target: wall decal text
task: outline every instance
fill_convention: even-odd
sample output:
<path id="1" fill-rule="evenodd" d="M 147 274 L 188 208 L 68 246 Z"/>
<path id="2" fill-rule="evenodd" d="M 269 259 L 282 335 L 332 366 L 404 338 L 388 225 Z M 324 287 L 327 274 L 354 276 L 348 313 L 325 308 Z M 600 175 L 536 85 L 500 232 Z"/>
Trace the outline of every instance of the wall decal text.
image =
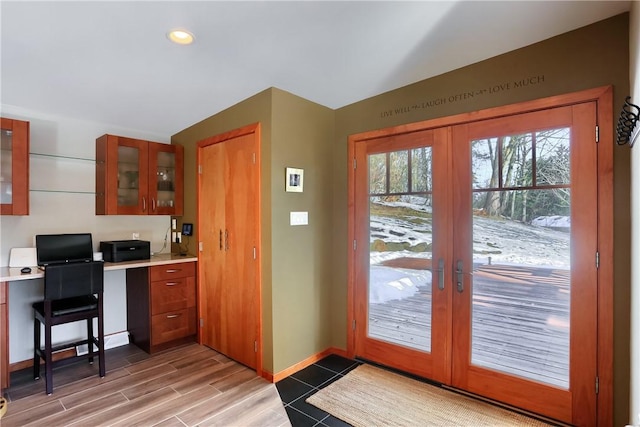
<path id="1" fill-rule="evenodd" d="M 418 101 L 408 105 L 400 106 L 385 110 L 380 113 L 380 118 L 385 118 L 410 113 L 419 110 L 431 108 L 447 104 L 455 103 L 484 96 L 489 94 L 493 94 L 522 88 L 533 85 L 543 84 L 545 80 L 545 75 L 537 75 L 520 79 L 491 85 L 487 87 L 455 93 L 448 96 L 440 97 L 422 101 Z"/>

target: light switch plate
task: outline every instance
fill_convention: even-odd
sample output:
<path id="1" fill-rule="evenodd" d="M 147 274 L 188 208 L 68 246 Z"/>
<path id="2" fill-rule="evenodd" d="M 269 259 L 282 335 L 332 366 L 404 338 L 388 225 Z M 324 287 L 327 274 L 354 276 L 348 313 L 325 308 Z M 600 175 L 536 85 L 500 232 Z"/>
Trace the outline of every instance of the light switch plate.
<path id="1" fill-rule="evenodd" d="M 294 226 L 299 225 L 308 225 L 308 212 L 290 212 L 290 225 Z"/>

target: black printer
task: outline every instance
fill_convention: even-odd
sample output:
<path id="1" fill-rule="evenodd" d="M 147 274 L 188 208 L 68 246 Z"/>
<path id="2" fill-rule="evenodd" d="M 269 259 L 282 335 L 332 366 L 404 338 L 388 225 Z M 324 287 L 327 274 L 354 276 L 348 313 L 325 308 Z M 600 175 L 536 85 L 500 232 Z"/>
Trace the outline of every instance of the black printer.
<path id="1" fill-rule="evenodd" d="M 100 251 L 102 252 L 104 261 L 109 262 L 119 262 L 126 261 L 150 259 L 150 242 L 141 240 L 120 240 L 116 241 L 104 241 L 100 242 Z"/>

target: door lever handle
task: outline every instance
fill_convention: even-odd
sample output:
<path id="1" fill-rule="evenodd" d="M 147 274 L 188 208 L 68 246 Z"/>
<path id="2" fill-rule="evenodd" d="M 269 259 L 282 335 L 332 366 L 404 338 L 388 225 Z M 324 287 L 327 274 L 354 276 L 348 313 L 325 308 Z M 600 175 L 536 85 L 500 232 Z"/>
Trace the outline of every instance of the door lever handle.
<path id="1" fill-rule="evenodd" d="M 457 291 L 461 294 L 464 290 L 464 286 L 463 282 L 464 278 L 463 268 L 463 264 L 462 260 L 457 260 L 456 266 L 456 270 L 455 272 L 457 276 Z"/>
<path id="2" fill-rule="evenodd" d="M 438 274 L 438 289 L 442 291 L 443 289 L 444 291 L 444 259 L 440 258 L 438 261 L 438 266 L 437 270 Z"/>

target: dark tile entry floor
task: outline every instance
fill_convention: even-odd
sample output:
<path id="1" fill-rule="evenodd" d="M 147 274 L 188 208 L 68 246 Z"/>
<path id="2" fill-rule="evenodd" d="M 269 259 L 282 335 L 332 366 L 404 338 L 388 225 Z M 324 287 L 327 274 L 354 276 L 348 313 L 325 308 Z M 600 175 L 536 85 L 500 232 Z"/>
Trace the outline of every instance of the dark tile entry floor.
<path id="1" fill-rule="evenodd" d="M 318 426 L 341 427 L 350 425 L 320 409 L 305 402 L 307 398 L 319 390 L 342 377 L 351 370 L 362 363 L 335 355 L 331 355 L 276 383 L 276 386 L 293 427 L 308 427 Z"/>

